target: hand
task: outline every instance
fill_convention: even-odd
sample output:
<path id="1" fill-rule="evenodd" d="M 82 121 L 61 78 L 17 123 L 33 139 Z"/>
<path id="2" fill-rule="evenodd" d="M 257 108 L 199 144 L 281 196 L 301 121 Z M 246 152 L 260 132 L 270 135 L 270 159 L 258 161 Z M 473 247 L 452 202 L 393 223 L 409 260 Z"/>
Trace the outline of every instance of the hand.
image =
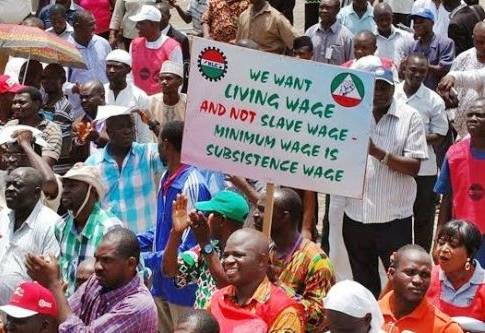
<path id="1" fill-rule="evenodd" d="M 109 43 L 113 50 L 117 48 L 118 40 L 118 32 L 113 30 L 111 30 L 109 36 Z"/>
<path id="2" fill-rule="evenodd" d="M 27 130 L 20 130 L 22 131 L 17 131 L 13 133 L 12 137 L 16 139 L 18 144 L 21 146 L 23 145 L 21 144 L 26 144 L 31 145 L 33 142 L 33 136 L 31 131 Z"/>
<path id="3" fill-rule="evenodd" d="M 142 121 L 144 123 L 148 125 L 152 122 L 152 120 L 149 115 L 147 111 L 145 110 L 139 109 L 137 109 L 132 111 L 138 114 L 139 114 Z"/>
<path id="4" fill-rule="evenodd" d="M 99 139 L 99 134 L 90 122 L 81 122 L 81 121 L 73 124 L 73 133 L 74 135 L 78 140 L 81 145 L 83 145 L 88 142 L 93 141 L 95 141 L 98 137 Z"/>
<path id="5" fill-rule="evenodd" d="M 61 283 L 60 278 L 60 273 L 57 261 L 54 257 L 49 256 L 45 257 L 40 255 L 35 255 L 29 252 L 26 256 L 25 266 L 26 265 L 28 275 L 34 280 L 38 282 L 45 287 L 48 288 L 56 283 Z"/>
<path id="6" fill-rule="evenodd" d="M 376 145 L 373 142 L 371 138 L 369 138 L 368 154 L 372 156 L 375 156 L 377 149 Z"/>
<path id="7" fill-rule="evenodd" d="M 438 91 L 449 92 L 451 89 L 455 84 L 455 79 L 454 77 L 450 75 L 445 75 L 441 80 L 438 85 Z"/>
<path id="8" fill-rule="evenodd" d="M 176 0 L 168 0 L 169 5 L 173 7 L 174 7 L 178 6 L 176 2 Z"/>
<path id="9" fill-rule="evenodd" d="M 78 82 L 76 82 L 72 88 L 72 94 L 79 94 L 80 92 L 80 83 Z"/>
<path id="10" fill-rule="evenodd" d="M 189 226 L 189 222 L 187 214 L 187 200 L 186 196 L 178 194 L 175 201 L 173 201 L 172 208 L 172 230 L 177 233 L 181 234 Z"/>
<path id="11" fill-rule="evenodd" d="M 206 245 L 210 242 L 210 230 L 207 218 L 202 213 L 194 211 L 190 212 L 189 217 L 189 223 L 194 234 L 200 246 L 202 247 Z"/>

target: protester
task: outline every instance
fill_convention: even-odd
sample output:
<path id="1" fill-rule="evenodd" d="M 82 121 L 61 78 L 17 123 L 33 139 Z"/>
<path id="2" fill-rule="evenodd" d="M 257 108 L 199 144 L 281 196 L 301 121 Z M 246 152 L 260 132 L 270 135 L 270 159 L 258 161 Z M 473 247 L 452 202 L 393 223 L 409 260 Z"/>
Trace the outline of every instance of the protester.
<path id="1" fill-rule="evenodd" d="M 7 121 L 11 119 L 11 107 L 13 98 L 15 94 L 19 91 L 25 87 L 17 83 L 11 78 L 7 75 L 0 75 L 0 126 L 3 126 Z"/>
<path id="2" fill-rule="evenodd" d="M 428 146 L 428 159 L 421 162 L 420 169 L 415 179 L 417 184 L 417 192 L 413 207 L 414 223 L 414 242 L 430 252 L 432 242 L 435 216 L 435 203 L 436 199 L 433 190 L 434 185 L 436 181 L 438 171 L 436 157 L 433 146 L 439 144 L 444 138 L 448 131 L 448 120 L 445 111 L 445 104 L 439 95 L 430 89 L 426 87 L 423 83 L 428 71 L 428 62 L 425 56 L 421 54 L 411 54 L 406 61 L 404 76 L 404 81 L 396 86 L 396 99 L 400 102 L 410 106 L 419 112 L 425 129 L 427 146 Z"/>
<path id="3" fill-rule="evenodd" d="M 220 260 L 220 256 L 230 235 L 242 227 L 249 213 L 249 207 L 246 201 L 241 195 L 231 191 L 220 191 L 211 200 L 194 203 L 197 213 L 193 211 L 188 214 L 187 209 L 187 199 L 184 195 L 178 196 L 172 208 L 172 216 L 173 222 L 172 227 L 165 251 L 162 270 L 164 274 L 174 278 L 176 286 L 182 288 L 190 284 L 197 283 L 198 287 L 195 296 L 194 308 L 204 309 L 217 288 L 222 288 L 229 284 L 223 270 Z M 177 250 L 189 226 L 197 239 L 198 245 L 189 250 L 177 255 Z"/>
<path id="4" fill-rule="evenodd" d="M 173 279 L 163 276 L 161 269 L 162 256 L 167 244 L 172 226 L 172 212 L 173 202 L 180 193 L 187 197 L 187 209 L 191 210 L 196 202 L 210 200 L 210 193 L 201 174 L 195 167 L 181 163 L 181 149 L 183 133 L 183 121 L 172 121 L 165 124 L 160 132 L 158 149 L 162 162 L 167 168 L 160 182 L 157 206 L 157 215 L 156 228 L 144 229 L 149 231 L 138 235 L 139 240 L 146 266 L 152 270 L 154 276 L 152 292 L 158 309 L 159 319 L 159 332 L 171 332 L 179 317 L 190 310 L 193 306 L 196 288 L 192 285 L 182 289 L 176 288 Z M 184 235 L 179 250 L 184 251 L 191 249 L 196 244 L 195 237 L 191 231 Z"/>
<path id="5" fill-rule="evenodd" d="M 237 23 L 236 41 L 250 38 L 260 45 L 260 50 L 273 53 L 283 54 L 292 48 L 294 38 L 298 35 L 286 17 L 274 8 L 265 0 L 252 0 L 248 8 L 240 14 Z"/>
<path id="6" fill-rule="evenodd" d="M 375 54 L 377 49 L 377 39 L 374 33 L 370 31 L 365 30 L 356 34 L 353 38 L 353 54 L 354 58 L 342 64 L 343 67 L 350 67 L 358 60 L 363 57 L 367 56 L 371 56 Z M 392 59 L 384 59 L 380 61 L 384 61 L 387 63 L 391 64 Z"/>
<path id="7" fill-rule="evenodd" d="M 18 285 L 7 304 L 0 306 L 0 311 L 4 312 L 7 316 L 5 328 L 7 333 L 57 333 L 57 324 L 56 319 L 58 314 L 56 302 L 51 292 L 47 289 L 35 282 L 23 282 Z"/>
<path id="8" fill-rule="evenodd" d="M 485 271 L 477 260 L 473 259 L 480 246 L 481 236 L 479 229 L 473 224 L 464 220 L 454 220 L 447 223 L 440 228 L 437 237 L 437 243 L 434 254 L 438 261 L 438 266 L 433 267 L 431 275 L 431 284 L 427 294 L 429 301 L 446 314 L 452 317 L 465 316 L 485 322 Z"/>
<path id="9" fill-rule="evenodd" d="M 401 332 L 405 330 L 417 332 L 442 333 L 446 333 L 455 332 L 459 333 L 463 332 L 460 327 L 447 316 L 432 305 L 425 296 L 430 284 L 432 264 L 430 255 L 421 247 L 417 245 L 408 245 L 399 249 L 394 255 L 393 263 L 389 270 L 389 280 L 393 290 L 386 294 L 379 302 L 380 307 L 384 317 L 384 322 L 383 331 L 391 333 L 396 329 Z"/>
<path id="10" fill-rule="evenodd" d="M 269 267 L 269 242 L 261 232 L 246 228 L 234 232 L 227 241 L 222 258 L 222 264 L 230 285 L 215 292 L 210 303 L 210 312 L 215 317 L 219 324 L 221 332 L 230 333 L 242 330 L 257 332 L 288 332 L 303 333 L 305 329 L 305 318 L 303 307 L 290 298 L 283 290 L 271 283 L 266 275 Z"/>
<path id="11" fill-rule="evenodd" d="M 433 13 L 435 20 L 433 27 L 433 31 L 436 35 L 441 36 L 448 37 L 448 30 L 450 19 L 450 12 L 445 9 L 444 5 L 442 0 L 416 0 L 412 7 L 411 13 L 416 12 L 421 8 L 428 9 Z"/>
<path id="12" fill-rule="evenodd" d="M 76 277 L 75 290 L 76 290 L 83 284 L 93 275 L 95 274 L 95 259 L 94 257 L 90 257 L 79 263 L 77 269 L 76 273 Z"/>
<path id="13" fill-rule="evenodd" d="M 107 192 L 102 201 L 103 207 L 110 207 L 111 212 L 126 224 L 128 228 L 136 233 L 144 232 L 152 228 L 156 223 L 157 194 L 155 181 L 161 174 L 163 169 L 157 149 L 157 143 L 140 144 L 134 141 L 135 130 L 133 116 L 128 108 L 111 106 L 106 106 L 102 115 L 98 112 L 96 122 L 104 121 L 109 142 L 103 149 L 99 149 L 86 160 L 86 165 L 98 166 L 101 170 L 101 177 L 105 184 Z"/>
<path id="14" fill-rule="evenodd" d="M 376 77 L 374 94 L 373 113 L 366 173 L 362 199 L 346 198 L 343 232 L 343 237 L 348 253 L 354 279 L 366 287 L 377 297 L 381 289 L 378 268 L 378 258 L 388 269 L 390 255 L 400 247 L 412 242 L 412 225 L 413 205 L 416 194 L 416 184 L 413 177 L 417 175 L 422 160 L 427 158 L 427 151 L 424 127 L 418 112 L 407 105 L 400 105 L 394 95 L 396 77 L 390 66 L 383 64 L 380 59 L 373 55 L 359 59 L 352 68 L 376 73 Z"/>
<path id="15" fill-rule="evenodd" d="M 170 60 L 182 65 L 183 59 L 181 48 L 177 41 L 161 33 L 160 25 L 161 17 L 161 13 L 156 7 L 149 5 L 143 5 L 140 10 L 136 15 L 129 17 L 132 21 L 137 22 L 136 26 L 139 31 L 139 37 L 133 40 L 130 47 L 130 54 L 132 58 L 132 72 L 135 85 L 144 91 L 149 95 L 159 93 L 162 89 L 158 83 L 157 77 L 161 67 L 166 60 Z"/>
<path id="16" fill-rule="evenodd" d="M 324 300 L 324 306 L 326 315 L 329 325 L 329 332 L 379 333 L 382 332 L 380 328 L 383 324 L 384 320 L 378 304 L 373 295 L 370 291 L 358 283 L 350 280 L 343 280 L 332 286 Z"/>
<path id="17" fill-rule="evenodd" d="M 85 10 L 89 11 L 94 16 L 96 23 L 95 29 L 95 33 L 105 39 L 109 39 L 109 26 L 111 19 L 112 8 L 113 0 L 77 0 L 79 5 Z"/>
<path id="18" fill-rule="evenodd" d="M 222 42 L 230 42 L 235 41 L 237 30 L 237 22 L 240 15 L 243 12 L 249 7 L 249 0 L 212 0 L 207 2 L 207 8 L 202 16 L 201 21 L 203 32 L 203 37 L 206 38 Z"/>
<path id="19" fill-rule="evenodd" d="M 485 265 L 485 197 L 484 193 L 485 183 L 484 174 L 482 171 L 485 164 L 485 99 L 479 98 L 471 105 L 466 114 L 466 123 L 470 136 L 458 142 L 451 146 L 447 153 L 437 181 L 434 190 L 438 193 L 443 195 L 440 207 L 440 212 L 438 218 L 438 225 L 442 225 L 452 218 L 459 219 L 466 219 L 474 223 L 479 229 L 482 234 L 482 244 L 476 256 L 481 265 Z"/>
<path id="20" fill-rule="evenodd" d="M 149 100 L 145 92 L 136 86 L 131 80 L 127 80 L 127 77 L 131 71 L 131 58 L 128 52 L 118 49 L 110 52 L 106 58 L 106 73 L 109 83 L 104 84 L 106 104 L 122 106 L 130 108 L 139 108 L 144 109 L 148 108 Z M 138 114 L 134 114 L 135 124 L 135 138 L 136 142 L 143 143 L 153 142 L 151 133 L 148 127 L 142 120 Z"/>
<path id="21" fill-rule="evenodd" d="M 353 0 L 350 4 L 342 8 L 338 14 L 338 18 L 341 24 L 349 29 L 352 34 L 355 35 L 360 32 L 366 30 L 371 32 L 375 31 L 376 27 L 373 16 L 373 8 L 371 4 L 366 0 Z"/>
<path id="22" fill-rule="evenodd" d="M 59 265 L 63 280 L 67 285 L 67 295 L 74 293 L 78 265 L 87 258 L 94 257 L 94 253 L 102 238 L 110 229 L 119 226 L 123 226 L 123 224 L 119 219 L 109 212 L 102 209 L 99 204 L 100 198 L 104 197 L 106 191 L 102 182 L 99 169 L 95 167 L 86 166 L 81 164 L 75 164 L 62 178 L 63 186 L 62 205 L 68 212 L 64 217 L 64 224 L 56 226 L 56 239 L 58 240 L 60 247 Z"/>
<path id="23" fill-rule="evenodd" d="M 311 60 L 313 59 L 314 55 L 314 49 L 313 45 L 312 40 L 309 36 L 299 36 L 294 39 L 293 44 L 292 50 L 293 56 L 300 59 Z"/>
<path id="24" fill-rule="evenodd" d="M 177 0 L 169 0 L 169 4 L 174 8 L 185 23 L 192 23 L 193 29 L 196 36 L 202 37 L 203 33 L 202 25 L 201 21 L 203 13 L 207 10 L 207 0 L 193 0 L 189 1 L 188 5 L 187 10 L 183 10 L 177 2 Z"/>
<path id="25" fill-rule="evenodd" d="M 54 4 L 49 13 L 50 17 L 49 18 L 52 24 L 53 25 L 45 30 L 55 34 L 59 37 L 67 41 L 72 34 L 74 30 L 72 26 L 67 22 L 67 10 L 63 5 L 59 4 Z"/>
<path id="26" fill-rule="evenodd" d="M 14 170 L 6 177 L 5 194 L 7 209 L 0 210 L 0 245 L 0 270 L 1 274 L 0 285 L 0 304 L 6 304 L 20 282 L 30 280 L 23 263 L 28 252 L 33 252 L 43 256 L 50 255 L 57 256 L 59 252 L 59 246 L 55 238 L 54 231 L 55 225 L 61 222 L 61 218 L 54 212 L 42 204 L 40 200 L 42 189 L 42 177 L 39 171 L 29 167 L 22 167 Z"/>
<path id="27" fill-rule="evenodd" d="M 26 86 L 31 86 L 41 90 L 41 81 L 43 66 L 39 61 L 35 60 L 27 60 L 29 61 L 24 61 L 20 68 L 18 79 L 19 82 Z"/>
<path id="28" fill-rule="evenodd" d="M 200 309 L 196 309 L 188 313 L 180 319 L 173 333 L 218 333 L 220 332 L 218 323 L 212 315 L 206 311 Z"/>
<path id="29" fill-rule="evenodd" d="M 55 1 L 41 9 L 38 16 L 43 22 L 45 26 L 45 29 L 49 29 L 53 26 L 53 22 L 51 18 L 51 12 L 55 5 L 62 5 L 66 10 L 65 16 L 67 21 L 70 25 L 74 25 L 75 20 L 74 16 L 77 11 L 83 11 L 82 7 L 77 4 L 76 1 L 70 0 L 55 0 Z"/>
<path id="30" fill-rule="evenodd" d="M 282 287 L 288 290 L 290 295 L 303 305 L 307 314 L 307 325 L 305 332 L 317 332 L 322 330 L 325 324 L 324 320 L 322 300 L 335 281 L 332 265 L 327 256 L 318 245 L 302 236 L 298 229 L 302 219 L 302 202 L 299 196 L 294 190 L 287 188 L 277 188 L 274 194 L 274 204 L 272 221 L 271 238 L 273 242 L 270 252 L 271 264 L 271 273 Z M 258 202 L 253 217 L 257 229 L 262 231 L 263 216 L 266 198 L 264 195 Z"/>
<path id="31" fill-rule="evenodd" d="M 153 333 L 157 332 L 156 307 L 150 294 L 136 270 L 139 262 L 140 250 L 135 234 L 124 228 L 114 228 L 105 235 L 96 250 L 95 276 L 91 276 L 68 300 L 64 294 L 58 268 L 57 261 L 53 258 L 45 258 L 31 253 L 27 255 L 26 266 L 30 276 L 52 292 L 57 302 L 58 310 L 59 333 L 72 332 L 86 332 L 90 331 L 101 332 L 140 332 Z"/>

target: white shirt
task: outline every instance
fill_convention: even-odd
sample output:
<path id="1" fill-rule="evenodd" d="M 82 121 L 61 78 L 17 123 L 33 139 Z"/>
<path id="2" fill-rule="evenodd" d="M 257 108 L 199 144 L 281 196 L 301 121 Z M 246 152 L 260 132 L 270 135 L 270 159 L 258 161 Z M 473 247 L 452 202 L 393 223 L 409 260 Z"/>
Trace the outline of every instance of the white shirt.
<path id="1" fill-rule="evenodd" d="M 169 37 L 164 34 L 162 32 L 159 38 L 156 40 L 152 42 L 145 40 L 145 47 L 149 49 L 159 49 L 165 42 Z M 173 61 L 180 64 L 181 65 L 183 65 L 183 58 L 181 48 L 178 44 L 172 51 L 169 55 L 169 60 Z M 132 55 L 132 44 L 130 44 L 129 53 L 131 57 Z"/>
<path id="2" fill-rule="evenodd" d="M 435 20 L 433 27 L 433 32 L 437 35 L 448 37 L 448 28 L 450 20 L 449 13 L 444 7 L 442 2 L 437 9 L 435 3 L 431 0 L 416 0 L 412 8 L 412 12 L 414 12 L 421 8 L 425 8 L 430 9 L 433 13 Z"/>
<path id="3" fill-rule="evenodd" d="M 23 21 L 32 11 L 32 4 L 31 0 L 0 0 L 0 23 L 5 24 L 5 23 L 12 24 L 17 24 Z"/>
<path id="4" fill-rule="evenodd" d="M 413 36 L 408 32 L 401 29 L 395 27 L 391 25 L 391 33 L 389 37 L 385 37 L 376 32 L 377 47 L 376 56 L 387 58 L 393 60 L 396 65 L 399 65 L 400 60 L 399 51 L 403 44 L 406 45 L 413 43 Z"/>
<path id="5" fill-rule="evenodd" d="M 391 6 L 392 10 L 393 13 L 406 14 L 410 14 L 413 4 L 414 0 L 384 0 L 385 3 L 387 3 Z"/>
<path id="6" fill-rule="evenodd" d="M 345 214 L 353 220 L 364 223 L 384 223 L 399 219 L 407 218 L 413 215 L 413 206 L 416 195 L 416 183 L 413 177 L 393 170 L 370 155 L 368 155 L 363 195 L 362 199 L 347 198 Z M 424 126 L 417 111 L 406 105 L 398 105 L 396 98 L 387 112 L 376 125 L 374 117 L 372 117 L 371 138 L 376 146 L 392 154 L 422 160 L 428 158 Z"/>
<path id="7" fill-rule="evenodd" d="M 53 27 L 46 29 L 46 32 L 49 32 L 55 34 L 64 40 L 68 41 L 70 37 L 74 31 L 72 26 L 67 22 L 66 23 L 66 28 L 61 34 L 57 35 Z"/>
<path id="8" fill-rule="evenodd" d="M 409 105 L 419 112 L 420 115 L 423 122 L 426 135 L 431 134 L 438 134 L 444 136 L 447 134 L 448 128 L 448 120 L 446 115 L 444 102 L 438 94 L 422 84 L 415 94 L 408 98 L 403 89 L 404 85 L 404 81 L 396 86 L 395 96 L 398 102 Z M 435 153 L 432 145 L 428 144 L 428 159 L 421 162 L 420 169 L 418 175 L 421 176 L 425 176 L 436 175 L 438 170 Z"/>
<path id="9" fill-rule="evenodd" d="M 456 71 L 451 71 L 447 74 L 455 78 L 455 86 L 458 88 L 473 89 L 480 93 L 481 97 L 485 95 L 484 91 L 485 85 L 484 87 L 485 79 L 485 68 L 483 69 L 474 70 Z"/>
<path id="10" fill-rule="evenodd" d="M 57 223 L 62 223 L 62 218 L 53 211 L 45 206 L 39 201 L 34 208 L 29 216 L 19 229 L 14 232 L 14 212 L 9 209 L 1 209 L 0 214 L 0 256 L 0 304 L 6 304 L 19 283 L 31 280 L 27 273 L 25 265 L 25 257 L 27 253 L 32 253 L 40 255 L 46 255 L 59 256 L 59 246 L 54 233 L 54 228 Z"/>
<path id="11" fill-rule="evenodd" d="M 109 87 L 109 83 L 104 84 L 106 104 L 124 106 L 129 108 L 138 107 L 141 109 L 148 109 L 149 103 L 149 99 L 145 92 L 138 88 L 131 82 L 127 82 L 127 87 L 119 92 L 118 96 L 115 98 L 113 91 Z M 142 122 L 141 117 L 135 113 L 134 115 L 135 121 L 136 141 L 140 143 L 146 143 L 153 142 L 151 132 L 146 124 Z"/>

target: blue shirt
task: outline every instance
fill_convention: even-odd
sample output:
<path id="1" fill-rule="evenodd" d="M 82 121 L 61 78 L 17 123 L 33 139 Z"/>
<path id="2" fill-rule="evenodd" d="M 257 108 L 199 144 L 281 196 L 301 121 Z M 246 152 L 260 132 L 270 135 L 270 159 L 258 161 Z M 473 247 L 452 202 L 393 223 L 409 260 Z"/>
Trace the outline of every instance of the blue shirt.
<path id="1" fill-rule="evenodd" d="M 341 9 L 337 17 L 341 24 L 345 26 L 354 36 L 361 31 L 366 30 L 373 32 L 377 31 L 376 30 L 376 26 L 373 15 L 373 8 L 369 3 L 366 11 L 361 17 L 355 12 L 352 4 L 351 4 Z"/>
<path id="2" fill-rule="evenodd" d="M 39 14 L 39 18 L 43 21 L 45 30 L 52 27 L 52 24 L 50 16 L 52 8 L 53 8 L 54 4 L 51 4 L 46 6 L 41 10 Z M 79 10 L 82 10 L 82 7 L 72 1 L 71 6 L 66 11 L 66 21 L 72 26 L 74 22 L 73 21 L 74 14 Z"/>
<path id="3" fill-rule="evenodd" d="M 190 285 L 184 288 L 178 289 L 175 285 L 173 278 L 164 277 L 161 268 L 161 263 L 163 259 L 163 255 L 172 226 L 172 204 L 178 194 L 182 193 L 188 198 L 187 211 L 192 210 L 196 202 L 210 200 L 211 196 L 208 188 L 203 177 L 195 167 L 187 166 L 184 170 L 179 173 L 175 179 L 165 191 L 160 187 L 158 198 L 157 224 L 155 229 L 139 235 L 138 238 L 143 256 L 145 265 L 151 269 L 153 273 L 153 279 L 152 294 L 174 304 L 185 306 L 193 306 L 195 298 L 196 285 Z M 179 250 L 180 254 L 196 245 L 196 238 L 189 229 L 184 232 Z M 164 184 L 167 180 L 168 176 L 166 172 L 159 184 Z"/>
<path id="4" fill-rule="evenodd" d="M 154 143 L 146 144 L 141 144 L 135 142 L 123 161 L 121 170 L 113 157 L 109 151 L 109 144 L 104 148 L 99 150 L 88 158 L 85 163 L 89 165 L 100 166 L 101 176 L 107 188 L 107 192 L 105 196 L 101 201 L 104 208 L 110 211 L 122 221 L 126 224 L 129 229 L 136 233 L 144 232 L 151 229 L 155 225 L 156 217 L 157 194 L 156 181 L 157 177 L 160 176 L 164 169 L 160 160 L 158 152 L 158 145 Z"/>
<path id="5" fill-rule="evenodd" d="M 452 194 L 451 180 L 450 175 L 450 170 L 448 160 L 445 156 L 438 178 L 434 187 L 434 192 L 439 194 L 448 195 Z M 481 160 L 485 160 L 485 150 L 478 150 L 471 147 L 472 153 L 472 157 Z"/>
<path id="6" fill-rule="evenodd" d="M 441 282 L 441 290 L 440 299 L 455 306 L 460 307 L 467 307 L 471 305 L 480 286 L 485 283 L 485 270 L 482 268 L 477 260 L 474 261 L 476 265 L 475 270 L 470 280 L 467 282 L 457 290 L 455 289 L 442 270 L 440 268 L 439 278 Z"/>

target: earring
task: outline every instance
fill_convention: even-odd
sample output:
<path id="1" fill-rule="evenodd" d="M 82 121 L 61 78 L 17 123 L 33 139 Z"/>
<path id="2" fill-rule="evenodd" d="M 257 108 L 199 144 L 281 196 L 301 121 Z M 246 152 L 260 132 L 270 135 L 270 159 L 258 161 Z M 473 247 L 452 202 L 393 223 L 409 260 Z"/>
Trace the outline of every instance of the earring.
<path id="1" fill-rule="evenodd" d="M 466 262 L 464 267 L 466 271 L 469 271 L 471 268 L 471 262 L 470 264 L 471 259 L 469 258 L 467 258 L 467 262 Z"/>

